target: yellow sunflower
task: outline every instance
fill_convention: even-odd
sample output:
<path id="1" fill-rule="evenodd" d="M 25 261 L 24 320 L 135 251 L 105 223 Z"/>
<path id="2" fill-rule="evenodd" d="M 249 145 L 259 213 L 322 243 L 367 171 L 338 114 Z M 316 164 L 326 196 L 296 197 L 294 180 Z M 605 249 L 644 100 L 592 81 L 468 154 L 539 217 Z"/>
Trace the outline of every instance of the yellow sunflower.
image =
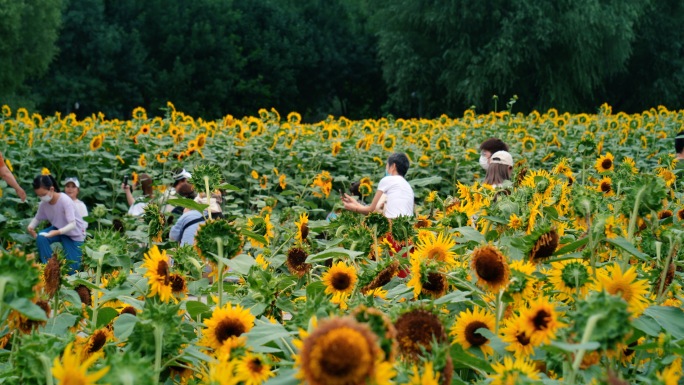
<path id="1" fill-rule="evenodd" d="M 604 290 L 610 294 L 622 297 L 628 304 L 628 309 L 636 317 L 649 305 L 649 301 L 647 297 L 648 291 L 648 282 L 645 280 L 638 280 L 637 273 L 635 267 L 631 266 L 627 271 L 623 272 L 618 263 L 615 263 L 606 267 L 605 270 L 600 270 L 598 276 L 598 281 L 596 286 L 596 290 Z"/>
<path id="2" fill-rule="evenodd" d="M 251 177 L 256 180 L 260 179 L 259 178 L 259 175 L 257 171 L 256 170 L 252 170 L 251 173 Z"/>
<path id="3" fill-rule="evenodd" d="M 471 267 L 478 279 L 476 284 L 492 292 L 497 292 L 501 289 L 506 287 L 510 280 L 510 269 L 505 257 L 496 247 L 490 245 L 486 245 L 473 250 L 471 258 Z"/>
<path id="4" fill-rule="evenodd" d="M 677 356 L 671 365 L 662 371 L 657 373 L 657 378 L 665 385 L 678 385 L 683 373 L 682 366 L 682 358 Z"/>
<path id="5" fill-rule="evenodd" d="M 555 336 L 556 330 L 565 325 L 558 320 L 559 314 L 547 298 L 541 297 L 530 302 L 527 309 L 523 310 L 520 315 L 521 327 L 530 338 L 533 344 L 536 345 L 543 343 L 549 343 Z"/>
<path id="6" fill-rule="evenodd" d="M 331 148 L 331 153 L 333 156 L 337 156 L 341 149 L 341 143 L 338 141 L 336 141 L 332 143 Z"/>
<path id="7" fill-rule="evenodd" d="M 456 265 L 456 253 L 451 250 L 456 244 L 451 235 L 441 233 L 436 237 L 427 237 L 420 239 L 417 243 L 413 254 L 428 259 L 446 263 L 448 266 L 452 266 Z"/>
<path id="8" fill-rule="evenodd" d="M 321 278 L 325 285 L 326 286 L 325 293 L 333 295 L 332 302 L 340 305 L 340 308 L 345 309 L 347 308 L 346 299 L 352 292 L 354 289 L 358 278 L 356 270 L 353 266 L 349 266 L 340 261 L 329 269 Z"/>
<path id="9" fill-rule="evenodd" d="M 101 352 L 93 354 L 89 358 L 82 362 L 80 358 L 81 353 L 73 349 L 73 343 L 69 343 L 66 347 L 61 362 L 59 357 L 56 357 L 53 362 L 53 366 L 51 372 L 54 377 L 62 384 L 69 384 L 92 385 L 102 378 L 109 370 L 109 367 L 105 367 L 93 373 L 88 374 L 88 370 L 93 363 L 102 356 Z"/>
<path id="10" fill-rule="evenodd" d="M 299 242 L 304 242 L 307 238 L 309 233 L 308 220 L 308 213 L 301 213 L 299 217 L 299 221 L 295 221 L 295 225 L 297 226 L 297 232 L 295 235 L 295 240 Z"/>
<path id="11" fill-rule="evenodd" d="M 514 213 L 510 215 L 508 225 L 511 229 L 517 230 L 521 229 L 524 223 L 521 217 L 520 217 Z"/>
<path id="12" fill-rule="evenodd" d="M 582 259 L 572 259 L 551 263 L 551 269 L 547 274 L 551 287 L 555 290 L 559 292 L 555 297 L 561 301 L 566 300 L 572 301 L 584 298 L 588 293 L 593 280 L 592 278 L 593 274 L 588 262 Z"/>
<path id="13" fill-rule="evenodd" d="M 440 373 L 434 370 L 432 362 L 426 362 L 421 372 L 418 366 L 414 365 L 412 367 L 412 372 L 409 378 L 409 382 L 405 385 L 441 385 L 440 379 Z"/>
<path id="14" fill-rule="evenodd" d="M 287 185 L 286 179 L 286 175 L 284 174 L 280 174 L 278 183 L 282 190 L 285 190 Z"/>
<path id="15" fill-rule="evenodd" d="M 94 354 L 101 352 L 105 344 L 109 341 L 113 340 L 114 337 L 112 331 L 106 327 L 104 327 L 95 331 L 87 340 L 81 352 L 81 360 L 85 360 Z"/>
<path id="16" fill-rule="evenodd" d="M 245 385 L 260 385 L 275 375 L 270 366 L 265 361 L 263 356 L 251 353 L 247 353 L 237 364 L 236 368 L 235 381 L 241 381 Z"/>
<path id="17" fill-rule="evenodd" d="M 406 283 L 407 287 L 413 288 L 414 294 L 414 298 L 418 298 L 421 293 L 432 296 L 434 298 L 438 298 L 444 295 L 448 288 L 448 283 L 445 274 L 439 271 L 436 271 L 436 266 L 431 269 L 426 264 L 430 264 L 430 261 L 420 257 L 411 256 L 411 279 Z"/>
<path id="18" fill-rule="evenodd" d="M 202 333 L 202 337 L 200 344 L 218 351 L 229 350 L 236 347 L 244 345 L 245 339 L 243 334 L 249 332 L 254 325 L 255 318 L 248 309 L 243 308 L 239 305 L 232 306 L 229 302 L 221 308 L 216 308 L 211 317 L 205 321 L 205 328 Z"/>
<path id="19" fill-rule="evenodd" d="M 44 167 L 43 167 L 41 171 L 41 175 L 50 175 L 51 173 L 49 169 Z"/>
<path id="20" fill-rule="evenodd" d="M 142 168 L 145 168 L 147 165 L 147 161 L 145 155 L 146 154 L 141 154 L 138 161 L 138 165 Z"/>
<path id="21" fill-rule="evenodd" d="M 603 177 L 599 182 L 596 187 L 596 191 L 602 193 L 606 196 L 610 196 L 614 195 L 614 193 L 612 185 L 612 179 L 609 177 Z"/>
<path id="22" fill-rule="evenodd" d="M 503 363 L 499 362 L 493 364 L 492 369 L 496 372 L 488 377 L 492 379 L 491 385 L 503 385 L 523 383 L 529 383 L 523 379 L 539 381 L 540 379 L 534 362 L 525 358 L 516 358 L 515 362 L 511 357 L 507 356 L 503 359 Z"/>
<path id="23" fill-rule="evenodd" d="M 325 321 L 303 340 L 300 354 L 296 359 L 296 364 L 300 369 L 296 377 L 305 380 L 308 385 L 329 385 L 364 384 L 373 380 L 374 375 L 377 370 L 376 366 L 382 353 L 377 342 L 377 338 L 366 324 L 360 323 L 349 317 L 336 318 Z"/>
<path id="24" fill-rule="evenodd" d="M 472 310 L 467 310 L 460 313 L 450 331 L 450 335 L 454 337 L 453 344 L 458 343 L 466 350 L 472 347 L 480 349 L 486 356 L 493 353 L 493 349 L 489 344 L 489 339 L 477 332 L 479 329 L 484 328 L 494 332 L 496 321 L 494 315 L 488 311 L 477 306 Z"/>
<path id="25" fill-rule="evenodd" d="M 95 151 L 99 149 L 103 144 L 105 137 L 103 133 L 94 137 L 93 138 L 90 143 L 90 149 L 91 151 Z"/>
<path id="26" fill-rule="evenodd" d="M 605 155 L 598 158 L 595 164 L 595 167 L 599 173 L 601 173 L 611 171 L 614 169 L 614 159 L 613 155 L 609 152 Z"/>
<path id="27" fill-rule="evenodd" d="M 168 257 L 165 250 L 160 251 L 155 244 L 145 255 L 144 262 L 141 266 L 147 270 L 144 276 L 148 279 L 150 290 L 149 298 L 159 294 L 160 301 L 167 302 L 172 298 L 172 288 L 169 270 L 170 269 Z"/>
<path id="28" fill-rule="evenodd" d="M 502 335 L 501 340 L 509 344 L 505 349 L 512 352 L 516 358 L 527 357 L 533 355 L 535 346 L 529 336 L 524 329 L 520 317 L 516 317 L 508 321 L 507 325 L 501 331 Z"/>

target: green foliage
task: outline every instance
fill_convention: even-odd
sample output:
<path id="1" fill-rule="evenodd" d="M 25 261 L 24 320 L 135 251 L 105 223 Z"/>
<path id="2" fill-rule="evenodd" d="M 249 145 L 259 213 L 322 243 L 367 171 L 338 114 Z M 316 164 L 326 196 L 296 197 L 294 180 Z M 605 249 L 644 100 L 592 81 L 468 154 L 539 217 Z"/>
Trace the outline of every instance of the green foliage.
<path id="1" fill-rule="evenodd" d="M 57 52 L 56 42 L 61 22 L 61 16 L 62 0 L 32 0 L 26 1 L 0 0 L 0 37 L 0 91 L 0 100 L 6 100 L 19 91 L 25 79 L 34 76 L 40 76 L 46 71 L 53 57 Z"/>
<path id="2" fill-rule="evenodd" d="M 410 115 L 436 115 L 443 112 L 455 113 L 473 105 L 482 109 L 492 108 L 491 95 L 518 95 L 523 109 L 546 109 L 553 106 L 574 110 L 595 104 L 594 92 L 601 89 L 603 83 L 624 69 L 636 34 L 634 25 L 643 11 L 643 1 L 608 1 L 586 0 L 560 3 L 553 1 L 497 1 L 483 2 L 461 1 L 444 2 L 403 0 L 377 2 L 376 22 L 379 30 L 379 54 L 383 61 L 383 73 L 390 89 L 389 102 L 393 110 L 406 111 L 406 106 L 411 106 Z"/>

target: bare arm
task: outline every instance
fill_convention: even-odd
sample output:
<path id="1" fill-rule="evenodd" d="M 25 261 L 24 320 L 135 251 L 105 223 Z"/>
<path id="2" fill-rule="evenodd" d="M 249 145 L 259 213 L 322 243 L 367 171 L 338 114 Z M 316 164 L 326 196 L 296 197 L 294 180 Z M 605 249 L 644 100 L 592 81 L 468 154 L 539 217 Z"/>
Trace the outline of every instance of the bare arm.
<path id="1" fill-rule="evenodd" d="M 378 190 L 376 193 L 372 202 L 369 206 L 365 206 L 359 203 L 352 197 L 345 193 L 342 199 L 344 204 L 344 208 L 350 211 L 357 212 L 366 215 L 374 211 L 378 204 L 381 198 L 384 193 Z"/>
<path id="2" fill-rule="evenodd" d="M 123 185 L 122 183 L 122 188 L 124 191 L 126 195 L 127 202 L 129 207 L 132 206 L 135 201 L 132 195 L 130 185 Z"/>
<path id="3" fill-rule="evenodd" d="M 22 201 L 22 202 L 26 202 L 26 194 L 22 187 L 18 184 L 14 176 L 7 166 L 3 163 L 0 167 L 0 177 L 5 180 L 7 184 L 15 190 Z"/>

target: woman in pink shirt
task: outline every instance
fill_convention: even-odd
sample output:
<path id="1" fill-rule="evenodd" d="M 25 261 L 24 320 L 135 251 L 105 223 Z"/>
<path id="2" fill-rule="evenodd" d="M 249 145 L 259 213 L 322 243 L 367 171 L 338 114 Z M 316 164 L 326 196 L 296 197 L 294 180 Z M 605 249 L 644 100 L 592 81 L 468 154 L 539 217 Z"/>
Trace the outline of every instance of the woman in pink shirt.
<path id="1" fill-rule="evenodd" d="M 67 258 L 70 262 L 70 274 L 80 268 L 82 253 L 81 247 L 85 238 L 85 223 L 77 213 L 72 199 L 65 194 L 60 193 L 58 185 L 53 177 L 49 175 L 40 175 L 33 180 L 34 191 L 41 201 L 36 215 L 28 226 L 28 231 L 36 240 L 41 261 L 46 264 L 53 253 L 51 244 L 57 242 L 61 243 Z M 49 221 L 51 226 L 36 233 L 35 228 L 43 221 Z"/>

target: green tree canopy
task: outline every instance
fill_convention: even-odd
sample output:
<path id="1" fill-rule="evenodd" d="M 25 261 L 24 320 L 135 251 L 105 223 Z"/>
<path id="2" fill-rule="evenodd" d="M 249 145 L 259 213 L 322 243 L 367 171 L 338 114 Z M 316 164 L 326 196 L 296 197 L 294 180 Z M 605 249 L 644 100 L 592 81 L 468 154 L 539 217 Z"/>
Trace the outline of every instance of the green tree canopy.
<path id="1" fill-rule="evenodd" d="M 635 24 L 646 2 L 638 0 L 581 0 L 573 1 L 539 0 L 506 1 L 502 0 L 480 1 L 453 0 L 447 1 L 382 0 L 377 2 L 376 23 L 380 37 L 379 51 L 383 64 L 383 72 L 389 88 L 389 102 L 392 109 L 418 104 L 420 114 L 433 115 L 445 112 L 455 113 L 473 105 L 484 110 L 491 108 L 492 95 L 519 96 L 521 105 L 526 109 L 556 107 L 577 110 L 595 102 L 594 93 L 603 91 L 604 82 L 625 69 L 635 35 Z"/>
<path id="2" fill-rule="evenodd" d="M 57 51 L 56 42 L 61 21 L 62 0 L 27 0 L 23 1 L 7 0 L 0 0 L 0 98 L 8 99 L 17 93 L 28 77 L 42 75 L 47 69 L 50 62 Z"/>

